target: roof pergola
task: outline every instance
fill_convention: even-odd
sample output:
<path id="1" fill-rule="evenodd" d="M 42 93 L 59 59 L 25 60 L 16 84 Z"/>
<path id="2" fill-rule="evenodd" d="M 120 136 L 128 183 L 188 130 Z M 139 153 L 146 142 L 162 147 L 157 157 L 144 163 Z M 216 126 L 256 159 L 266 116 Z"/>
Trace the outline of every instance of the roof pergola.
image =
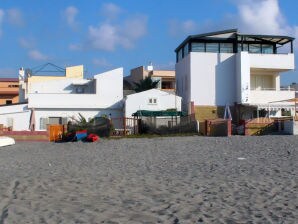
<path id="1" fill-rule="evenodd" d="M 230 30 L 225 30 L 221 31 L 206 33 L 188 36 L 175 50 L 175 52 L 177 52 L 186 44 L 190 42 L 200 41 L 217 40 L 215 39 L 222 40 L 233 40 L 233 42 L 238 43 L 248 42 L 253 43 L 253 42 L 258 43 L 268 43 L 280 46 L 282 46 L 289 43 L 291 44 L 291 53 L 293 53 L 293 41 L 295 38 L 289 36 L 273 35 L 266 35 L 248 34 L 244 34 L 238 33 L 238 29 L 228 29 Z"/>

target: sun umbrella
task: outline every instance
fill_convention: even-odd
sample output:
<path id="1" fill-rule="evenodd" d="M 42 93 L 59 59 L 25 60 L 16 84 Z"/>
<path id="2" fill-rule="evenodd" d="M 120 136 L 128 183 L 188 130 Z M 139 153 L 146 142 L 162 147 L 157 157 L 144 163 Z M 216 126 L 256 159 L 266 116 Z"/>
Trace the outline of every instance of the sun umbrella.
<path id="1" fill-rule="evenodd" d="M 226 104 L 224 114 L 224 119 L 227 119 L 232 120 L 232 117 L 229 106 L 230 105 Z"/>

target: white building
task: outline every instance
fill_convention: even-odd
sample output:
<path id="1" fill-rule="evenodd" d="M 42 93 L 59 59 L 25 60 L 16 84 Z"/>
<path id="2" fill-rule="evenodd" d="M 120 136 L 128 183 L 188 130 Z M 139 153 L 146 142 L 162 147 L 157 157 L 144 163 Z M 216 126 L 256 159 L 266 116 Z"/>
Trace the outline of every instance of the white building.
<path id="1" fill-rule="evenodd" d="M 21 103 L 23 104 L 11 105 L 6 105 L 0 106 L 0 124 L 1 124 L 5 127 L 20 131 L 25 130 L 29 130 L 29 124 L 31 112 L 26 103 Z"/>
<path id="2" fill-rule="evenodd" d="M 133 94 L 126 96 L 125 101 L 125 107 L 124 116 L 127 117 L 132 117 L 132 114 L 140 110 L 161 111 L 171 109 L 176 109 L 177 111 L 181 111 L 181 104 L 182 98 L 168 92 L 157 89 L 151 89 L 149 90 Z"/>
<path id="3" fill-rule="evenodd" d="M 11 127 L 16 131 L 23 130 L 29 130 L 30 110 L 34 108 L 35 112 L 35 130 L 46 130 L 47 124 L 65 124 L 73 118 L 71 117 L 78 117 L 79 113 L 83 115 L 87 119 L 104 115 L 114 117 L 122 117 L 123 81 L 123 68 L 120 68 L 93 76 L 93 79 L 73 78 L 64 77 L 63 79 L 37 81 L 29 83 L 30 87 L 27 94 L 28 100 L 28 104 L 14 105 L 1 109 L 0 116 L 0 123 L 4 124 L 4 126 Z"/>
<path id="4" fill-rule="evenodd" d="M 251 35 L 239 34 L 236 29 L 229 30 L 190 36 L 185 39 L 176 49 L 176 86 L 178 95 L 183 97 L 183 109 L 191 113 L 193 109 L 198 113 L 198 117 L 204 120 L 204 115 L 200 111 L 207 113 L 205 109 L 208 107 L 210 113 L 227 104 L 235 106 L 238 108 L 239 119 L 257 116 L 261 110 L 270 111 L 270 116 L 282 116 L 284 111 L 295 112 L 294 103 L 279 102 L 290 99 L 295 98 L 295 91 L 291 89 L 284 89 L 280 88 L 280 77 L 284 71 L 294 70 L 293 38 L 287 36 Z M 190 107 L 193 101 L 194 108 Z"/>

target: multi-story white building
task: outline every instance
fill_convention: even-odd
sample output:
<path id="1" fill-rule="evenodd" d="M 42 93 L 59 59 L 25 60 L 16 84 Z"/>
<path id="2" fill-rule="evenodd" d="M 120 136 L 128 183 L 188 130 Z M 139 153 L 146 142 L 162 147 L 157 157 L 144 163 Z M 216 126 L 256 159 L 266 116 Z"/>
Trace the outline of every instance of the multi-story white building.
<path id="1" fill-rule="evenodd" d="M 2 107 L 0 114 L 0 123 L 7 127 L 11 127 L 11 129 L 16 131 L 29 130 L 30 116 L 34 108 L 35 118 L 35 130 L 46 130 L 48 124 L 65 124 L 73 118 L 78 118 L 79 113 L 87 119 L 95 117 L 105 116 L 109 117 L 122 117 L 123 111 L 123 68 L 119 68 L 107 72 L 96 75 L 91 79 L 84 79 L 82 74 L 80 77 L 68 76 L 61 78 L 40 78 L 33 81 L 28 81 L 25 86 L 31 87 L 25 90 L 28 103 L 10 106 Z"/>
<path id="2" fill-rule="evenodd" d="M 284 116 L 286 111 L 293 114 L 295 110 L 295 106 L 293 102 L 286 102 L 286 100 L 291 99 L 295 97 L 295 91 L 289 88 L 283 90 L 280 86 L 280 77 L 282 73 L 294 69 L 293 38 L 286 36 L 264 35 L 248 35 L 238 33 L 236 29 L 222 31 L 190 36 L 185 39 L 176 49 L 176 86 L 178 95 L 183 97 L 183 109 L 190 113 L 194 111 L 200 120 L 212 117 L 221 116 L 220 108 L 228 104 L 234 107 L 234 111 L 239 119 L 245 119 L 264 114 L 271 116 Z"/>

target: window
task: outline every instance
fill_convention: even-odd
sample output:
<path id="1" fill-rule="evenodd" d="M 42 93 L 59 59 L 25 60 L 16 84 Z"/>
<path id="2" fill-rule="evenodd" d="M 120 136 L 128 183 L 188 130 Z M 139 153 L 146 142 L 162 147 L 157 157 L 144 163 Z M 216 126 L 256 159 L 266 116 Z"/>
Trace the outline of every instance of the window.
<path id="1" fill-rule="evenodd" d="M 181 61 L 182 57 L 182 47 L 178 52 L 178 61 Z"/>
<path id="2" fill-rule="evenodd" d="M 273 54 L 273 46 L 272 45 L 264 44 L 262 46 L 262 53 L 267 54 Z"/>
<path id="3" fill-rule="evenodd" d="M 162 83 L 162 78 L 160 77 L 151 77 L 151 78 L 153 82 L 158 81 L 158 83 L 156 87 L 157 89 L 161 89 Z"/>
<path id="4" fill-rule="evenodd" d="M 9 88 L 14 88 L 19 87 L 19 85 L 8 85 Z"/>
<path id="5" fill-rule="evenodd" d="M 220 43 L 220 52 L 223 53 L 233 53 L 233 44 L 231 43 Z"/>
<path id="6" fill-rule="evenodd" d="M 56 124 L 65 124 L 63 125 L 67 124 L 68 120 L 68 118 L 66 117 L 43 117 L 41 118 L 40 119 L 40 129 L 43 130 L 47 129 L 47 125 Z"/>
<path id="7" fill-rule="evenodd" d="M 186 57 L 188 53 L 188 44 L 186 44 L 183 49 L 184 58 L 185 57 Z"/>
<path id="8" fill-rule="evenodd" d="M 191 44 L 192 48 L 192 52 L 205 52 L 205 44 L 203 43 L 193 43 Z"/>
<path id="9" fill-rule="evenodd" d="M 62 124 L 62 117 L 49 117 L 49 124 Z"/>
<path id="10" fill-rule="evenodd" d="M 244 51 L 248 51 L 248 44 L 240 44 L 242 43 L 238 44 L 238 52 Z M 242 49 L 243 46 L 243 51 Z"/>
<path id="11" fill-rule="evenodd" d="M 49 119 L 47 118 L 40 118 L 40 129 L 43 130 L 47 129 L 47 125 L 49 124 Z"/>
<path id="12" fill-rule="evenodd" d="M 12 104 L 12 100 L 6 100 L 6 105 L 8 105 Z"/>
<path id="13" fill-rule="evenodd" d="M 76 86 L 76 93 L 80 94 L 83 93 L 84 93 L 84 88 L 82 86 L 78 86 L 77 88 Z"/>
<path id="14" fill-rule="evenodd" d="M 148 103 L 151 104 L 157 104 L 157 98 L 149 98 Z"/>
<path id="15" fill-rule="evenodd" d="M 219 51 L 219 43 L 206 43 L 206 52 L 211 52 L 218 53 Z"/>
<path id="16" fill-rule="evenodd" d="M 252 53 L 261 53 L 261 48 L 260 44 L 250 44 L 249 47 L 249 52 Z"/>

